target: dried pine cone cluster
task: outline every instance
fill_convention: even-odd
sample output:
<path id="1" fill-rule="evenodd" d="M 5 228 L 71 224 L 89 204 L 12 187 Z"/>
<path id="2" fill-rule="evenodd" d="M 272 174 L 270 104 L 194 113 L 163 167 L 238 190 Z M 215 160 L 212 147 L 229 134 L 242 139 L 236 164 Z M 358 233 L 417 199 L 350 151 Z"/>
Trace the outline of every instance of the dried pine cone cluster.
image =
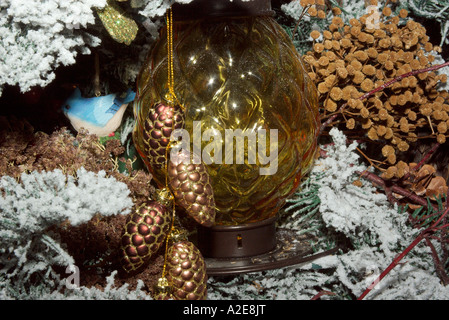
<path id="1" fill-rule="evenodd" d="M 358 137 L 366 135 L 370 141 L 383 145 L 379 168 L 397 164 L 399 154 L 408 150 L 412 144 L 423 138 L 434 138 L 440 143 L 445 143 L 448 132 L 449 118 L 448 92 L 435 89 L 438 82 L 446 82 L 446 75 L 433 72 L 426 72 L 406 77 L 365 100 L 359 99 L 365 94 L 395 78 L 415 70 L 429 67 L 435 58 L 430 52 L 435 51 L 440 52 L 440 48 L 432 45 L 423 26 L 412 20 L 408 20 L 404 26 L 399 25 L 401 18 L 406 18 L 408 13 L 403 8 L 397 16 L 392 16 L 391 8 L 385 7 L 377 27 L 368 24 L 368 15 L 363 16 L 358 20 L 352 18 L 347 26 L 339 16 L 334 16 L 328 30 L 322 32 L 312 31 L 311 36 L 314 40 L 322 37 L 323 42 L 314 41 L 313 49 L 303 57 L 309 68 L 309 74 L 317 86 L 321 103 L 324 109 L 323 114 L 324 118 L 336 113 L 344 105 L 342 112 L 348 136 Z"/>

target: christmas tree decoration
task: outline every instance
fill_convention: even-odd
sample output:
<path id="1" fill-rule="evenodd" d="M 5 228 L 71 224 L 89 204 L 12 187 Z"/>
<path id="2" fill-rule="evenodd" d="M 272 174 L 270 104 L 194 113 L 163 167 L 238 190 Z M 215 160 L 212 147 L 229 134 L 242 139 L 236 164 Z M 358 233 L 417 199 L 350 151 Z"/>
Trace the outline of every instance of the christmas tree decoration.
<path id="1" fill-rule="evenodd" d="M 154 287 L 154 292 L 153 296 L 155 300 L 167 300 L 172 299 L 171 295 L 173 290 L 172 286 L 170 285 L 166 277 L 162 277 L 158 279 L 157 283 Z"/>
<path id="2" fill-rule="evenodd" d="M 150 110 L 147 118 L 145 119 L 141 133 L 141 138 L 146 148 L 145 159 L 148 160 L 150 168 L 163 168 L 167 161 L 167 151 L 170 141 L 170 137 L 174 130 L 183 128 L 184 124 L 184 114 L 179 106 L 172 106 L 163 103 L 159 103 L 154 106 Z"/>
<path id="3" fill-rule="evenodd" d="M 123 9 L 122 9 L 116 4 L 114 0 L 108 0 L 106 6 L 101 9 L 97 9 L 98 15 L 107 31 L 116 42 L 127 44 L 125 45 L 130 45 L 137 35 L 138 29 L 137 23 L 131 18 L 127 16 Z"/>
<path id="4" fill-rule="evenodd" d="M 175 200 L 198 224 L 198 247 L 211 265 L 211 259 L 229 259 L 226 266 L 220 266 L 220 271 L 229 272 L 237 266 L 232 259 L 265 254 L 284 246 L 281 242 L 287 237 L 277 237 L 275 225 L 277 213 L 287 198 L 298 189 L 302 177 L 309 172 L 316 154 L 319 125 L 317 90 L 307 73 L 302 61 L 291 40 L 282 28 L 271 16 L 271 4 L 269 0 L 250 1 L 213 1 L 195 0 L 191 4 L 175 7 L 167 13 L 167 24 L 145 62 L 137 79 L 138 98 L 134 106 L 135 121 L 134 140 L 136 148 L 146 161 L 156 183 L 161 187 L 166 186 L 167 178 Z M 184 117 L 182 134 L 177 136 L 182 149 L 178 154 L 171 144 L 169 165 L 151 165 L 153 149 L 144 124 L 154 117 L 154 106 L 162 101 L 180 106 Z M 298 246 L 285 262 L 284 266 L 295 260 L 291 256 L 304 256 L 309 250 L 308 245 Z M 261 266 L 250 262 L 246 271 L 254 267 L 261 271 Z M 274 267 L 269 263 L 263 265 L 267 268 Z"/>
<path id="5" fill-rule="evenodd" d="M 176 203 L 185 209 L 187 213 L 201 225 L 207 227 L 214 225 L 215 221 L 215 205 L 213 189 L 210 182 L 210 178 L 204 163 L 198 161 L 198 157 L 183 150 L 171 157 L 168 167 L 168 176 L 169 184 L 173 192 Z"/>
<path id="6" fill-rule="evenodd" d="M 171 9 L 167 13 L 167 48 L 166 53 L 168 64 L 166 69 L 167 75 L 167 91 L 159 97 L 159 101 L 151 105 L 145 118 L 137 117 L 133 133 L 135 143 L 144 147 L 138 149 L 147 164 L 149 169 L 159 182 L 160 187 L 166 187 L 170 186 L 174 193 L 174 197 L 177 204 L 186 209 L 187 213 L 199 223 L 205 226 L 213 226 L 215 219 L 215 212 L 212 186 L 211 186 L 208 172 L 203 163 L 196 161 L 197 165 L 189 165 L 191 158 L 190 153 L 176 153 L 171 143 L 172 134 L 177 130 L 183 129 L 185 121 L 185 106 L 179 103 L 175 90 L 175 85 L 173 61 L 173 46 L 172 28 L 173 15 Z M 141 103 L 152 103 L 147 101 Z M 174 159 L 171 154 L 175 154 Z"/>
<path id="7" fill-rule="evenodd" d="M 182 241 L 187 241 L 187 234 L 185 229 L 177 227 L 173 225 L 172 226 L 171 230 L 167 238 L 166 245 L 164 260 L 164 264 L 162 270 L 162 276 L 158 279 L 157 283 L 154 287 L 153 296 L 155 300 L 166 300 L 173 299 L 172 293 L 173 291 L 173 286 L 169 282 L 167 278 L 167 263 L 169 250 L 169 246 Z"/>
<path id="8" fill-rule="evenodd" d="M 144 203 L 139 207 L 130 215 L 124 228 L 125 230 L 122 239 L 122 261 L 123 269 L 128 272 L 136 270 L 143 266 L 161 247 L 169 232 L 172 219 L 169 196 L 166 190 L 161 190 L 157 201 L 155 200 Z"/>
<path id="9" fill-rule="evenodd" d="M 134 110 L 136 121 L 133 132 L 133 138 L 135 145 L 141 146 L 136 148 L 151 172 L 156 177 L 160 186 L 167 187 L 167 178 L 165 172 L 157 171 L 157 169 L 166 169 L 168 161 L 168 150 L 172 133 L 176 130 L 184 128 L 184 108 L 177 99 L 174 87 L 174 78 L 172 40 L 172 13 L 171 8 L 167 11 L 167 49 L 166 54 L 168 63 L 166 71 L 167 73 L 167 92 L 156 101 L 140 101 L 145 104 L 149 103 L 149 107 L 148 112 L 145 117 L 138 117 L 136 106 Z M 141 95 L 139 88 L 138 89 L 138 95 Z"/>
<path id="10" fill-rule="evenodd" d="M 175 91 L 180 104 L 185 108 L 185 128 L 190 136 L 190 144 L 197 152 L 205 164 L 214 194 L 217 223 L 231 225 L 256 222 L 275 216 L 287 197 L 297 189 L 302 178 L 309 170 L 315 158 L 319 120 L 316 88 L 309 77 L 297 52 L 289 37 L 278 23 L 269 15 L 271 11 L 270 1 L 210 1 L 196 0 L 190 4 L 173 7 L 172 37 L 168 37 L 171 28 L 163 28 L 159 39 L 145 62 L 138 77 L 138 98 L 134 106 L 136 121 L 136 147 L 144 156 L 148 147 L 143 140 L 143 124 L 149 117 L 153 106 L 169 93 L 170 64 L 176 76 Z M 153 168 L 155 182 L 164 187 L 165 168 Z M 166 53 L 173 50 L 172 63 Z M 172 45 L 165 38 L 173 38 Z"/>
<path id="11" fill-rule="evenodd" d="M 449 0 L 270 0 L 249 0 L 0 0 L 0 300 L 172 300 L 199 299 L 220 300 L 414 300 L 445 300 L 449 298 L 449 153 L 449 63 L 448 59 Z M 181 313 L 215 315 L 218 309 L 189 304 Z M 140 29 L 132 43 L 133 34 L 120 27 L 121 15 L 134 20 Z M 259 308 L 229 308 L 227 313 L 267 314 L 261 303 Z M 103 24 L 96 11 L 114 6 L 118 15 L 105 18 Z M 163 317 L 179 316 L 179 308 L 164 308 Z M 133 99 L 132 87 L 138 98 L 132 113 L 127 106 Z M 304 61 L 305 75 L 292 44 Z M 319 107 L 321 125 L 315 126 Z"/>
<path id="12" fill-rule="evenodd" d="M 104 96 L 88 98 L 82 97 L 80 89 L 76 88 L 71 96 L 66 100 L 62 106 L 62 110 L 65 116 L 69 119 L 71 124 L 76 131 L 80 131 L 82 127 L 91 134 L 95 134 L 99 137 L 104 137 L 114 133 L 121 123 L 126 109 L 129 103 L 133 101 L 135 97 L 135 92 L 130 89 L 122 95 L 116 94 L 111 94 Z"/>
<path id="13" fill-rule="evenodd" d="M 171 298 L 178 300 L 203 300 L 207 299 L 207 280 L 206 265 L 201 253 L 195 245 L 189 241 L 181 241 L 175 243 L 169 247 L 167 254 L 167 282 L 172 288 Z"/>

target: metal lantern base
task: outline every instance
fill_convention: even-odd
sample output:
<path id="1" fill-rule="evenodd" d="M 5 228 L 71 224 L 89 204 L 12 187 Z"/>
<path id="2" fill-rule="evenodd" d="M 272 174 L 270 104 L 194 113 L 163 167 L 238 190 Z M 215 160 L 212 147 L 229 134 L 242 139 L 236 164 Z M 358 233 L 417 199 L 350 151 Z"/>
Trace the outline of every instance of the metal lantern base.
<path id="1" fill-rule="evenodd" d="M 259 222 L 234 226 L 215 226 L 211 228 L 198 227 L 198 246 L 204 257 L 208 276 L 214 276 L 233 275 L 242 273 L 255 272 L 286 267 L 313 260 L 323 256 L 334 253 L 338 250 L 335 249 L 317 254 L 312 254 L 313 251 L 309 242 L 307 239 L 300 239 L 295 232 L 287 229 L 275 228 L 276 217 Z"/>

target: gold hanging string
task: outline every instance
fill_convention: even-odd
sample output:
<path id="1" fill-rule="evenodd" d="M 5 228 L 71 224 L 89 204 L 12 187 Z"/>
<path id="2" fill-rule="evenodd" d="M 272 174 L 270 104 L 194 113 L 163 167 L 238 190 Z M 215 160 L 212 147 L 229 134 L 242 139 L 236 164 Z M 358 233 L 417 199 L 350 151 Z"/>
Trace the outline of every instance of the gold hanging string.
<path id="1" fill-rule="evenodd" d="M 182 111 L 184 108 L 178 99 L 175 93 L 174 84 L 174 60 L 173 37 L 173 12 L 170 6 L 166 13 L 167 29 L 167 82 L 169 91 L 167 95 L 167 100 L 174 105 L 175 104 L 181 107 Z"/>
<path id="2" fill-rule="evenodd" d="M 169 92 L 169 97 L 170 102 L 174 102 L 175 93 L 174 92 L 174 83 L 173 74 L 174 76 L 173 67 L 173 60 L 172 37 L 172 18 L 173 18 L 171 6 L 167 11 L 166 15 L 167 31 L 167 81 Z"/>
<path id="3" fill-rule="evenodd" d="M 167 27 L 167 82 L 169 91 L 166 98 L 173 108 L 175 103 L 180 106 L 181 106 L 176 96 L 174 88 L 174 73 L 173 50 L 173 14 L 172 9 L 170 6 L 166 13 Z M 172 219 L 170 228 L 166 238 L 165 245 L 164 261 L 161 278 L 165 284 L 169 285 L 166 279 L 167 256 L 168 254 L 168 246 L 170 242 L 171 234 L 174 229 L 175 213 L 175 207 L 174 194 L 169 186 L 168 177 L 168 171 L 169 153 L 172 145 L 172 141 L 170 140 L 166 148 L 165 155 L 165 187 L 170 193 L 172 200 Z M 172 133 L 175 128 L 175 122 L 173 118 L 172 129 Z"/>
<path id="4" fill-rule="evenodd" d="M 164 262 L 162 272 L 162 278 L 165 278 L 166 274 L 167 257 L 168 251 L 168 247 L 173 229 L 174 229 L 175 211 L 175 204 L 174 195 L 172 191 L 169 187 L 168 178 L 168 165 L 169 159 L 168 154 L 171 147 L 172 142 L 171 139 L 169 143 L 167 146 L 166 151 L 165 170 L 166 180 L 165 178 L 166 189 L 169 190 L 172 200 L 172 216 L 171 225 L 168 233 L 166 239 L 165 245 Z M 173 120 L 172 131 L 174 128 L 174 122 Z"/>
<path id="5" fill-rule="evenodd" d="M 172 233 L 174 229 L 175 215 L 175 211 L 176 203 L 175 205 L 174 195 L 172 191 L 169 187 L 168 178 L 168 173 L 169 151 L 171 148 L 172 141 L 171 140 L 167 146 L 165 153 L 166 160 L 165 161 L 165 184 L 166 190 L 168 190 L 170 194 L 171 198 L 172 206 L 172 214 L 170 227 L 165 240 L 164 259 L 162 271 L 161 276 L 158 280 L 156 287 L 161 291 L 169 295 L 171 291 L 171 285 L 166 276 L 167 270 L 168 247 L 170 243 Z M 172 129 L 173 131 L 175 122 L 173 120 Z"/>

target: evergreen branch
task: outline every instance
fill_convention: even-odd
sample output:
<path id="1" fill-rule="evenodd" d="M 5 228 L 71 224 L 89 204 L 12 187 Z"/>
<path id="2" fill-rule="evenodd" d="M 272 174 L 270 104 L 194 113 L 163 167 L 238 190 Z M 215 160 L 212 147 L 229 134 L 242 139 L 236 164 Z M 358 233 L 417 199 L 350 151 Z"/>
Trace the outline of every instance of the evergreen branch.
<path id="1" fill-rule="evenodd" d="M 398 265 L 401 260 L 417 245 L 424 239 L 431 235 L 435 232 L 439 230 L 444 227 L 445 228 L 449 227 L 449 225 L 437 226 L 445 218 L 449 211 L 449 207 L 448 205 L 441 215 L 438 220 L 429 227 L 422 231 L 408 247 L 400 253 L 386 269 L 381 273 L 377 279 L 373 281 L 369 287 L 359 296 L 357 300 L 362 300 L 396 265 Z"/>

